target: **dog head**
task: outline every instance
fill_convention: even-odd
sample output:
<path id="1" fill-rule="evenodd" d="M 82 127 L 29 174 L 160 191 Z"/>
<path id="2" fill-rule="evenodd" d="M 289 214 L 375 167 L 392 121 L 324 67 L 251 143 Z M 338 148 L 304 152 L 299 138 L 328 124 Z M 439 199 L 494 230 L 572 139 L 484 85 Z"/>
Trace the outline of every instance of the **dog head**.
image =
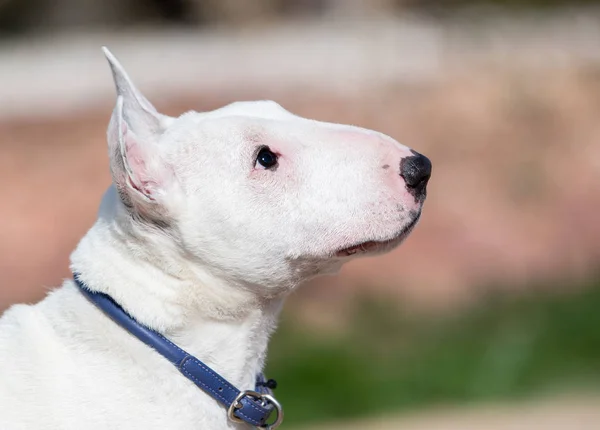
<path id="1" fill-rule="evenodd" d="M 217 278 L 272 294 L 278 294 L 315 275 L 334 271 L 353 257 L 389 251 L 401 243 L 418 222 L 425 197 L 431 166 L 428 159 L 381 133 L 353 126 L 335 124 L 306 119 L 292 114 L 272 101 L 238 102 L 210 112 L 188 112 L 176 118 L 160 114 L 135 87 L 120 64 L 109 51 L 105 50 L 117 86 L 117 102 L 107 131 L 113 186 L 119 197 L 114 203 L 127 211 L 130 233 L 135 237 L 161 235 L 171 253 Z"/>

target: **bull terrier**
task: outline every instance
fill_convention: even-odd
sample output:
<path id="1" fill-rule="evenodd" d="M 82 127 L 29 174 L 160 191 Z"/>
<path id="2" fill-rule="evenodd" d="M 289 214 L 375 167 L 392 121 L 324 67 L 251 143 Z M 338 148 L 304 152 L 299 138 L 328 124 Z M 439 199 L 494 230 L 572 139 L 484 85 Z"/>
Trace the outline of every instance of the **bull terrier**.
<path id="1" fill-rule="evenodd" d="M 107 134 L 112 183 L 102 199 L 97 220 L 70 256 L 74 280 L 67 280 L 36 305 L 14 305 L 0 318 L 0 428 L 8 430 L 209 429 L 276 428 L 284 413 L 261 376 L 269 340 L 286 297 L 302 283 L 318 275 L 331 274 L 353 258 L 384 253 L 396 248 L 410 233 L 420 218 L 432 165 L 427 158 L 379 132 L 353 126 L 322 122 L 299 117 L 272 101 L 237 102 L 211 112 L 187 112 L 176 118 L 159 113 L 134 85 L 116 58 L 104 48 L 116 84 L 117 98 Z"/>

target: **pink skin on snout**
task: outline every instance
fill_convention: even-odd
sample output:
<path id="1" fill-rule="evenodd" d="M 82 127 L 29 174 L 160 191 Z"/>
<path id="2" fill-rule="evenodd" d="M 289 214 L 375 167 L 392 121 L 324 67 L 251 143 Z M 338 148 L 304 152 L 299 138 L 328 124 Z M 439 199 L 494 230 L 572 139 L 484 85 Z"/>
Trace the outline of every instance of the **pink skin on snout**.
<path id="1" fill-rule="evenodd" d="M 420 211 L 422 206 L 422 202 L 415 202 L 414 196 L 409 193 L 405 181 L 400 174 L 400 166 L 403 158 L 415 156 L 411 149 L 405 146 L 388 136 L 375 131 L 364 129 L 357 129 L 356 131 L 352 130 L 335 131 L 334 135 L 336 139 L 342 139 L 350 145 L 360 145 L 366 148 L 376 148 L 381 160 L 380 165 L 382 170 L 384 185 L 393 189 L 404 203 L 407 211 Z"/>
<path id="2" fill-rule="evenodd" d="M 350 199 L 367 200 L 356 219 L 371 217 L 367 225 L 357 223 L 352 233 L 342 234 L 328 247 L 335 256 L 345 257 L 362 252 L 386 252 L 396 246 L 406 238 L 418 220 L 423 201 L 409 192 L 406 182 L 401 175 L 401 164 L 403 159 L 415 156 L 411 149 L 380 133 L 355 127 L 345 127 L 341 129 L 332 127 L 318 132 L 314 138 L 320 145 L 315 145 L 310 136 L 304 139 L 279 139 L 264 133 L 258 139 L 255 133 L 249 141 L 251 147 L 256 151 L 257 146 L 266 147 L 277 156 L 277 166 L 272 169 L 266 169 L 258 163 L 252 169 L 250 177 L 261 189 L 268 183 L 272 183 L 275 189 L 282 187 L 292 190 L 302 186 L 302 181 L 309 179 L 301 173 L 306 170 L 302 164 L 317 158 L 330 157 L 328 167 L 334 172 L 344 175 L 345 181 L 320 185 L 334 187 Z M 368 230 L 378 223 L 389 223 L 382 229 L 388 232 L 376 240 L 377 232 L 372 236 Z M 320 149 L 301 160 L 302 148 L 309 144 Z M 386 207 L 384 215 L 376 215 L 382 211 L 382 207 Z M 332 147 L 339 147 L 339 151 L 331 152 Z M 354 165 L 358 166 L 354 171 L 347 168 Z M 353 184 L 350 190 L 342 184 Z"/>
<path id="3" fill-rule="evenodd" d="M 409 220 L 396 237 L 383 241 L 368 241 L 339 250 L 336 254 L 339 257 L 347 257 L 366 252 L 373 253 L 384 253 L 398 246 L 412 231 L 419 219 L 424 199 L 418 200 L 410 193 L 406 183 L 400 172 L 402 160 L 415 155 L 410 148 L 406 147 L 390 137 L 375 131 L 360 129 L 356 131 L 335 131 L 336 138 L 345 140 L 349 144 L 357 144 L 376 149 L 381 161 L 380 166 L 383 186 L 393 190 L 393 194 L 408 213 L 414 214 L 413 218 Z"/>

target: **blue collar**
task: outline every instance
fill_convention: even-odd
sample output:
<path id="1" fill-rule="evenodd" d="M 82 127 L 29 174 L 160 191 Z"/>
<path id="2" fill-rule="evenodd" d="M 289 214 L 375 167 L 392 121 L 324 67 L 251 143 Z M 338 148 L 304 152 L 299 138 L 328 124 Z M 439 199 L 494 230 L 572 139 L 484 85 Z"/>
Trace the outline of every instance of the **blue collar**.
<path id="1" fill-rule="evenodd" d="M 283 411 L 281 406 L 273 397 L 269 388 L 275 388 L 273 380 L 265 381 L 262 374 L 258 375 L 255 392 L 251 390 L 243 391 L 239 390 L 195 357 L 181 349 L 161 334 L 139 323 L 133 318 L 109 296 L 103 293 L 90 290 L 79 278 L 78 274 L 74 274 L 74 281 L 84 295 L 116 323 L 163 356 L 168 360 L 187 378 L 209 395 L 227 408 L 227 414 L 229 419 L 235 422 L 248 423 L 262 429 L 274 429 L 280 425 L 283 419 Z M 275 422 L 271 424 L 265 423 L 275 409 L 277 414 Z"/>

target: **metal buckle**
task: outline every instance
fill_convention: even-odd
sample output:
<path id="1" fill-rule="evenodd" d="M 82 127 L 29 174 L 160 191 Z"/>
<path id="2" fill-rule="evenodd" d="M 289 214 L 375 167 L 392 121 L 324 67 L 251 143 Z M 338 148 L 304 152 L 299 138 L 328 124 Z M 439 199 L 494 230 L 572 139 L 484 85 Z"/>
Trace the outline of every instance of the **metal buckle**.
<path id="1" fill-rule="evenodd" d="M 276 420 L 271 424 L 266 424 L 257 428 L 268 430 L 274 430 L 282 423 L 284 415 L 282 406 L 274 397 L 268 394 L 262 394 L 251 390 L 247 390 L 239 393 L 229 407 L 227 413 L 230 420 L 234 422 L 245 423 L 245 421 L 235 416 L 234 414 L 236 410 L 242 407 L 241 401 L 244 397 L 248 396 L 261 401 L 264 407 L 267 403 L 271 403 L 274 407 L 277 414 Z"/>

